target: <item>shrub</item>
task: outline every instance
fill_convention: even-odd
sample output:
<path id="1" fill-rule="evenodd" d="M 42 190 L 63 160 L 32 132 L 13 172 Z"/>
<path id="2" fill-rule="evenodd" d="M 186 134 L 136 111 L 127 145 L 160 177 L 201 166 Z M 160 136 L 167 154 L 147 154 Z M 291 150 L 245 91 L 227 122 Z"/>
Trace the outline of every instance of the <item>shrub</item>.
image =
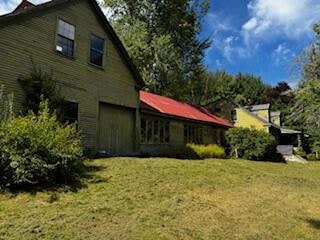
<path id="1" fill-rule="evenodd" d="M 241 158 L 252 160 L 265 160 L 278 161 L 282 161 L 282 160 L 277 153 L 276 148 L 277 144 L 275 138 L 270 134 L 260 130 L 251 129 L 247 128 L 232 128 L 227 131 L 226 134 L 227 139 L 231 147 L 231 152 L 232 156 L 235 156 Z"/>
<path id="2" fill-rule="evenodd" d="M 57 80 L 53 77 L 52 73 L 48 73 L 44 71 L 38 67 L 32 62 L 33 67 L 32 68 L 30 74 L 23 78 L 19 78 L 19 82 L 23 91 L 25 95 L 25 99 L 23 104 L 24 108 L 24 113 L 28 113 L 30 110 L 37 114 L 39 110 L 39 105 L 43 98 L 47 99 L 49 105 L 49 109 L 56 112 L 57 117 L 60 122 L 63 118 L 64 112 L 63 106 L 65 101 L 57 87 Z"/>
<path id="3" fill-rule="evenodd" d="M 302 147 L 297 147 L 299 148 L 294 149 L 294 153 L 299 156 L 303 158 L 307 159 L 307 154 Z"/>
<path id="4" fill-rule="evenodd" d="M 225 158 L 225 152 L 223 148 L 217 145 L 204 145 L 188 144 L 187 147 L 191 148 L 196 154 L 200 159 L 213 158 Z"/>
<path id="5" fill-rule="evenodd" d="M 306 159 L 309 161 L 319 161 L 319 158 L 318 160 L 315 153 L 310 153 L 312 154 L 307 154 Z"/>
<path id="6" fill-rule="evenodd" d="M 155 150 L 146 154 L 156 157 L 164 157 L 180 159 L 189 159 L 196 160 L 208 158 L 225 158 L 225 153 L 223 148 L 217 145 L 205 145 L 187 144 L 186 146 L 182 147 L 172 147 L 159 150 Z"/>
<path id="7" fill-rule="evenodd" d="M 0 185 L 8 187 L 17 187 L 30 185 L 54 183 L 69 179 L 74 176 L 75 170 L 80 166 L 82 152 L 80 144 L 80 139 L 74 125 L 60 125 L 55 114 L 50 114 L 47 101 L 40 103 L 40 110 L 37 116 L 31 112 L 26 117 L 14 117 L 0 124 Z"/>

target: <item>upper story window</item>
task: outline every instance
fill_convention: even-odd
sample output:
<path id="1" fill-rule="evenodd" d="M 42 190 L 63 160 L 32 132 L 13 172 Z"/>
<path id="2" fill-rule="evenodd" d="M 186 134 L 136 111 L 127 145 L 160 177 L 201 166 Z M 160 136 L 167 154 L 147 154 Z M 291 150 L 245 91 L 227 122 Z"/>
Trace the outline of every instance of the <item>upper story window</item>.
<path id="1" fill-rule="evenodd" d="M 57 41 L 56 50 L 61 53 L 67 56 L 72 57 L 74 56 L 74 50 L 75 30 L 75 26 L 68 23 L 62 20 L 58 20 L 58 28 Z"/>
<path id="2" fill-rule="evenodd" d="M 104 46 L 104 39 L 100 38 L 96 36 L 92 35 L 91 37 L 90 48 L 90 63 L 102 67 L 103 65 Z"/>
<path id="3" fill-rule="evenodd" d="M 235 109 L 231 111 L 231 120 L 232 122 L 236 122 L 237 120 L 237 109 L 236 111 Z"/>

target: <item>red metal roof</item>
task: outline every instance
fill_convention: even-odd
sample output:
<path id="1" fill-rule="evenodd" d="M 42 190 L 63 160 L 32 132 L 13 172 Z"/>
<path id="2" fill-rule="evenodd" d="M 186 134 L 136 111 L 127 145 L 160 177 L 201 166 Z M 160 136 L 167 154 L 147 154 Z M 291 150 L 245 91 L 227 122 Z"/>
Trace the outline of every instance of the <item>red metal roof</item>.
<path id="1" fill-rule="evenodd" d="M 206 109 L 201 107 L 195 107 L 195 106 L 166 97 L 144 91 L 140 91 L 140 99 L 142 103 L 147 105 L 160 113 L 168 115 L 180 117 L 192 120 L 200 121 L 220 125 L 227 127 L 233 127 L 232 123 L 225 119 L 217 116 L 210 112 Z"/>

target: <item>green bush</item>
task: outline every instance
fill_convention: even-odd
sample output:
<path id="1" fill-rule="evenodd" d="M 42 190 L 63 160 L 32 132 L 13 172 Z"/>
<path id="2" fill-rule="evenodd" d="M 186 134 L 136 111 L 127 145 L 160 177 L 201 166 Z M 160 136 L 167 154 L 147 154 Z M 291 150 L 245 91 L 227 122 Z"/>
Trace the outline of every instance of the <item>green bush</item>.
<path id="1" fill-rule="evenodd" d="M 299 147 L 295 149 L 294 152 L 295 154 L 305 159 L 307 159 L 307 155 L 308 155 L 304 150 L 302 147 Z"/>
<path id="2" fill-rule="evenodd" d="M 227 140 L 231 147 L 231 156 L 238 156 L 238 158 L 242 158 L 250 160 L 258 160 L 279 161 L 284 161 L 277 153 L 276 148 L 277 144 L 275 138 L 270 134 L 260 130 L 251 129 L 247 128 L 231 128 L 226 133 Z"/>
<path id="3" fill-rule="evenodd" d="M 41 184 L 50 184 L 66 180 L 74 176 L 75 171 L 81 164 L 81 158 L 82 152 L 80 143 L 80 139 L 76 130 L 75 126 L 69 125 L 62 126 L 57 120 L 56 115 L 49 113 L 48 102 L 41 102 L 38 116 L 31 112 L 26 117 L 14 117 L 0 123 L 0 185 L 8 187 L 16 187 Z"/>
<path id="4" fill-rule="evenodd" d="M 217 145 L 204 145 L 188 144 L 187 147 L 191 148 L 196 154 L 197 155 L 199 159 L 214 158 L 225 158 L 225 152 L 223 148 Z"/>
<path id="5" fill-rule="evenodd" d="M 307 154 L 306 159 L 309 161 L 320 161 L 320 159 L 317 159 L 316 154 L 312 153 L 311 154 Z"/>
<path id="6" fill-rule="evenodd" d="M 205 145 L 187 144 L 186 146 L 182 147 L 172 147 L 159 150 L 155 150 L 150 152 L 145 155 L 147 155 L 155 157 L 163 157 L 180 159 L 184 159 L 197 160 L 209 158 L 225 158 L 225 152 L 223 148 L 217 145 Z"/>

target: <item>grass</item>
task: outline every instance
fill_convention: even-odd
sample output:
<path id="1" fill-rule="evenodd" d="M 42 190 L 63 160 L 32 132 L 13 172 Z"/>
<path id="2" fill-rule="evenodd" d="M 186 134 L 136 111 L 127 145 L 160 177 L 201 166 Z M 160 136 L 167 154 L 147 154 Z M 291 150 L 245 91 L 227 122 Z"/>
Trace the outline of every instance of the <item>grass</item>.
<path id="1" fill-rule="evenodd" d="M 82 187 L 74 190 L 65 188 L 27 193 L 0 193 L 0 239 L 164 239 L 320 239 L 320 163 L 298 164 L 282 164 L 233 160 L 218 160 L 188 161 L 160 159 L 114 158 L 91 161 L 87 163 L 92 169 L 89 177 L 83 180 Z"/>

